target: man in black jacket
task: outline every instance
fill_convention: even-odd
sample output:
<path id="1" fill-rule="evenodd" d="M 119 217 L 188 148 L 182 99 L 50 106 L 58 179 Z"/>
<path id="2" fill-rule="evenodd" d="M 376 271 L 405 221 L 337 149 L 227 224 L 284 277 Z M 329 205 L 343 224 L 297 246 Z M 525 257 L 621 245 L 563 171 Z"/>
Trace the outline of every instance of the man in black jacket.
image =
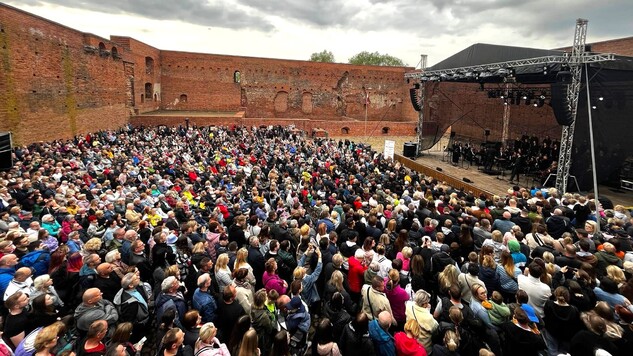
<path id="1" fill-rule="evenodd" d="M 131 322 L 133 325 L 133 329 L 131 342 L 137 342 L 145 333 L 144 327 L 149 323 L 150 309 L 150 299 L 147 294 L 141 283 L 140 277 L 138 273 L 128 273 L 121 279 L 121 288 L 115 296 L 113 303 L 117 308 L 119 312 L 119 322 Z"/>

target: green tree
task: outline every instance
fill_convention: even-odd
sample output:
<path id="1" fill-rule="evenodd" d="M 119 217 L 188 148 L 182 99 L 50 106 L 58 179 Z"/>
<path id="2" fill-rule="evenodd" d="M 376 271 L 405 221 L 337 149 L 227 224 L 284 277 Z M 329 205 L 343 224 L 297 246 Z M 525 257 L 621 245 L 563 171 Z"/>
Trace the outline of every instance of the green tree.
<path id="1" fill-rule="evenodd" d="M 309 60 L 315 62 L 334 63 L 335 61 L 334 55 L 331 51 L 323 50 L 324 51 L 312 53 Z"/>
<path id="2" fill-rule="evenodd" d="M 366 65 L 389 66 L 407 66 L 400 58 L 395 57 L 388 54 L 383 54 L 376 52 L 371 53 L 367 51 L 363 51 L 349 58 L 348 63 L 356 65 Z"/>

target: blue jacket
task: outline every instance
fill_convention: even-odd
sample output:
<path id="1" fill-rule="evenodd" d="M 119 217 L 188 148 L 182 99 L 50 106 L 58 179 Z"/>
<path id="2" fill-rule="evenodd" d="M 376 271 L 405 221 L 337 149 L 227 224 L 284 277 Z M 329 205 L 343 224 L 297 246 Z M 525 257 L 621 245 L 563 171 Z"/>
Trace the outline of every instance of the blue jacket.
<path id="1" fill-rule="evenodd" d="M 395 342 L 393 337 L 379 325 L 378 321 L 375 319 L 370 321 L 368 327 L 369 331 L 369 335 L 375 346 L 380 356 L 396 356 Z"/>
<path id="2" fill-rule="evenodd" d="M 302 302 L 301 305 L 295 312 L 290 312 L 286 318 L 286 323 L 287 329 L 290 334 L 294 334 L 298 329 L 307 334 L 309 330 L 311 321 L 310 315 L 304 306 Z"/>
<path id="3" fill-rule="evenodd" d="M 4 296 L 4 294 L 10 282 L 13 279 L 16 269 L 12 267 L 10 268 L 0 268 L 0 295 Z"/>
<path id="4" fill-rule="evenodd" d="M 217 305 L 215 299 L 208 293 L 202 292 L 199 288 L 195 290 L 192 301 L 192 304 L 195 309 L 199 311 L 202 318 L 203 323 L 211 322 L 215 322 L 216 317 Z"/>
<path id="5" fill-rule="evenodd" d="M 320 301 L 320 297 L 316 286 L 316 282 L 322 270 L 322 263 L 323 262 L 319 261 L 314 271 L 310 275 L 305 275 L 302 281 L 302 285 L 303 289 L 301 296 L 306 303 L 310 306 L 314 303 Z M 298 266 L 303 266 L 305 263 L 305 253 L 299 261 Z"/>

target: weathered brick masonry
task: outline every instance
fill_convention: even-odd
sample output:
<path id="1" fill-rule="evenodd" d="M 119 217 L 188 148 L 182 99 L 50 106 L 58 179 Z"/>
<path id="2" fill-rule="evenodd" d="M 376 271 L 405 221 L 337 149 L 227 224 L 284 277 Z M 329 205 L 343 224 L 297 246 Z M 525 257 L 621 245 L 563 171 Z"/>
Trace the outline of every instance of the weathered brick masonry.
<path id="1" fill-rule="evenodd" d="M 16 144 L 69 137 L 91 131 L 117 128 L 128 123 L 136 125 L 182 124 L 188 112 L 209 113 L 190 117 L 190 124 L 218 125 L 231 124 L 257 125 L 292 124 L 307 131 L 317 128 L 325 129 L 330 134 L 364 135 L 366 114 L 368 135 L 414 135 L 418 117 L 409 100 L 409 85 L 403 75 L 414 68 L 363 66 L 315 63 L 303 61 L 179 52 L 161 50 L 125 36 L 112 36 L 108 39 L 75 30 L 4 4 L 0 4 L 0 131 L 12 131 Z M 428 86 L 425 118 L 443 123 L 453 123 L 453 128 L 459 135 L 477 140 L 483 137 L 483 128 L 492 129 L 491 141 L 501 137 L 503 106 L 498 100 L 491 100 L 473 84 L 436 83 Z M 511 107 L 510 138 L 524 133 L 557 136 L 559 131 L 549 105 L 541 108 L 520 105 Z M 633 51 L 633 37 L 593 45 L 593 49 L 631 55 Z M 212 112 L 239 113 L 232 117 L 223 117 Z M 365 112 L 365 94 L 370 98 Z"/>

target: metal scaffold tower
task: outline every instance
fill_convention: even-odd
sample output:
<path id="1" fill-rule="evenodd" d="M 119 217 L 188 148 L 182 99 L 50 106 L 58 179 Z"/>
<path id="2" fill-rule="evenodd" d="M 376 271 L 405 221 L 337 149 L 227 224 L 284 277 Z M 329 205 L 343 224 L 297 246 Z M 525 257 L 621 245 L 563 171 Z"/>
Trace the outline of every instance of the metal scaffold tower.
<path id="1" fill-rule="evenodd" d="M 572 153 L 575 127 L 578 105 L 578 100 L 582 79 L 582 69 L 586 62 L 584 61 L 587 27 L 588 20 L 584 19 L 577 19 L 571 56 L 568 63 L 570 68 L 571 78 L 571 84 L 567 87 L 566 98 L 567 111 L 571 114 L 572 123 L 568 126 L 563 126 L 562 132 L 561 143 L 556 178 L 556 188 L 561 194 L 566 192 L 570 169 L 572 164 Z"/>
<path id="2" fill-rule="evenodd" d="M 561 55 L 551 55 L 540 57 L 513 60 L 501 62 L 482 64 L 435 70 L 426 70 L 424 66 L 420 70 L 415 72 L 405 73 L 405 78 L 417 80 L 420 86 L 418 99 L 421 107 L 419 115 L 417 138 L 418 142 L 418 151 L 422 146 L 425 97 L 425 82 L 450 81 L 479 81 L 483 83 L 482 79 L 495 76 L 507 76 L 511 69 L 515 68 L 559 64 L 569 67 L 571 82 L 566 89 L 565 104 L 571 123 L 568 127 L 563 125 L 556 179 L 556 187 L 561 194 L 566 192 L 572 160 L 572 156 L 575 124 L 577 114 L 579 94 L 582 82 L 582 69 L 589 64 L 615 60 L 615 55 L 610 53 L 590 53 L 585 51 L 587 28 L 588 19 L 577 19 L 573 45 L 571 53 L 565 53 Z"/>

